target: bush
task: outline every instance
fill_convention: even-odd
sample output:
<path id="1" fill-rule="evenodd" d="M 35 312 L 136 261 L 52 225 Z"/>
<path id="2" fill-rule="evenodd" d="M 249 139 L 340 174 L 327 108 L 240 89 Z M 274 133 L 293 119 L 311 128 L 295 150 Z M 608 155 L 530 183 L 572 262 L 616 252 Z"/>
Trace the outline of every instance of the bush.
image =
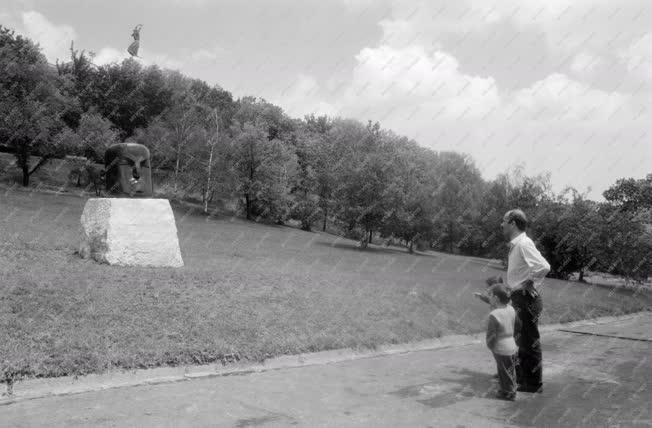
<path id="1" fill-rule="evenodd" d="M 315 201 L 308 199 L 310 200 L 301 201 L 294 206 L 290 213 L 290 218 L 299 221 L 301 229 L 307 231 L 311 231 L 312 226 L 319 218 L 321 214 L 321 210 Z"/>

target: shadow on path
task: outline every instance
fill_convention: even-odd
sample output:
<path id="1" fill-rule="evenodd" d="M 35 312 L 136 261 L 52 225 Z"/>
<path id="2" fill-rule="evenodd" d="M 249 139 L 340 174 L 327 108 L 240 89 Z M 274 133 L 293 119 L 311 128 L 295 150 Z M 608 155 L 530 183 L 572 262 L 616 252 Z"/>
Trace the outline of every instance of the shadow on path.
<path id="1" fill-rule="evenodd" d="M 415 399 L 420 404 L 433 408 L 439 408 L 444 407 L 468 400 L 480 398 L 493 398 L 493 394 L 497 391 L 497 384 L 492 374 L 466 369 L 459 369 L 451 372 L 452 376 L 435 379 L 426 383 L 408 386 L 392 392 L 390 394 L 404 399 L 411 398 Z"/>

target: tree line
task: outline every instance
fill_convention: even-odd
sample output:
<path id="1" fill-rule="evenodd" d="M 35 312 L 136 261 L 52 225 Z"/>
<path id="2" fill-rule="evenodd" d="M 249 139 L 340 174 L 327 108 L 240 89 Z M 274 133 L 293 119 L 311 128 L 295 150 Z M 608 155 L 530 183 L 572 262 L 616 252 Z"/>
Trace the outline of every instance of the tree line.
<path id="1" fill-rule="evenodd" d="M 362 247 L 380 238 L 402 244 L 411 252 L 417 247 L 470 255 L 502 258 L 506 251 L 499 225 L 503 213 L 518 206 L 532 218 L 530 233 L 552 266 L 551 275 L 562 278 L 591 271 L 610 272 L 642 281 L 652 270 L 652 174 L 644 179 L 621 179 L 604 193 L 605 202 L 592 202 L 571 187 L 556 195 L 551 189 L 549 175 L 527 176 L 517 167 L 489 181 L 483 179 L 471 156 L 454 152 L 436 152 L 418 145 L 415 141 L 382 128 L 378 123 L 311 115 L 298 119 L 289 117 L 280 107 L 256 97 L 235 98 L 223 88 L 155 66 L 144 67 L 132 59 L 101 66 L 92 64 L 92 54 L 71 49 L 70 61 L 49 65 L 37 44 L 0 26 L 0 146 L 14 155 L 26 187 L 32 175 L 51 159 L 73 154 L 101 163 L 107 146 L 119 142 L 138 142 L 150 148 L 159 191 L 169 197 L 200 199 L 208 213 L 218 199 L 233 198 L 246 219 L 279 223 L 296 220 L 304 230 L 335 228 L 341 234 L 359 240 Z"/>

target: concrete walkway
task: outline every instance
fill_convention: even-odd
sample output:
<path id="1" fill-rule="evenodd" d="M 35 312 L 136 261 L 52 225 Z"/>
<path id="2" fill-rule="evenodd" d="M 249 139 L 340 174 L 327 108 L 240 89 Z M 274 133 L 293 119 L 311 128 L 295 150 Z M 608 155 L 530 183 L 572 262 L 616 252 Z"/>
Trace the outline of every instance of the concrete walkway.
<path id="1" fill-rule="evenodd" d="M 519 426 L 562 427 L 652 427 L 652 343 L 649 339 L 652 328 L 652 313 L 630 319 L 596 326 L 564 329 L 577 331 L 549 331 L 544 334 L 544 392 L 540 394 L 521 393 L 515 403 L 492 399 L 495 384 L 491 377 L 496 369 L 492 357 L 482 344 L 477 344 L 314 366 L 222 377 L 205 378 L 178 383 L 120 388 L 74 395 L 27 400 L 0 406 L 0 426 L 15 427 L 65 426 L 114 427 L 270 427 L 293 426 L 318 427 L 492 427 Z"/>

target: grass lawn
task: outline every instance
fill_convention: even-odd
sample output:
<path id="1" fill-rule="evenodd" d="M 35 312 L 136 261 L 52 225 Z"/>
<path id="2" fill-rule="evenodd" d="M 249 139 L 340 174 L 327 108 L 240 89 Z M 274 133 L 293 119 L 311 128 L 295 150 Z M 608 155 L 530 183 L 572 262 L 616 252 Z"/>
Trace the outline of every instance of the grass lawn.
<path id="1" fill-rule="evenodd" d="M 55 376 L 99 372 L 113 368 L 139 368 L 241 359 L 260 360 L 270 356 L 347 347 L 373 347 L 380 344 L 414 341 L 449 334 L 483 331 L 487 306 L 473 297 L 472 292 L 484 289 L 484 279 L 499 272 L 480 260 L 437 253 L 410 255 L 399 249 L 374 247 L 361 252 L 355 242 L 325 234 L 303 232 L 288 227 L 259 225 L 232 218 L 208 218 L 190 209 L 174 208 L 185 267 L 180 269 L 129 268 L 101 265 L 76 256 L 79 222 L 85 200 L 77 197 L 4 190 L 0 192 L 0 365 L 30 376 Z M 543 323 L 556 322 L 645 310 L 651 308 L 652 295 L 548 279 L 543 291 L 544 309 Z"/>

